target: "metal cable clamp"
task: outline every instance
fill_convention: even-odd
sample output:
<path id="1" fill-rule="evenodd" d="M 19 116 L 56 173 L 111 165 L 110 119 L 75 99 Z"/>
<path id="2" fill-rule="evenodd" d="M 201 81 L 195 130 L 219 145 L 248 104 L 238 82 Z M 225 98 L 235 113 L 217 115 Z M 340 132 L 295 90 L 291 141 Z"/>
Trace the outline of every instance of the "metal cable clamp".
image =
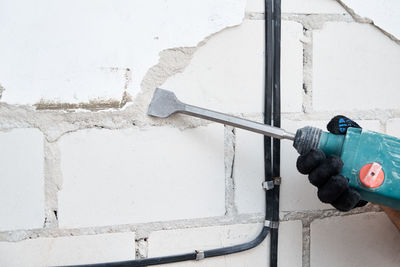
<path id="1" fill-rule="evenodd" d="M 204 251 L 200 250 L 195 250 L 196 256 L 196 261 L 204 259 L 205 257 Z"/>
<path id="2" fill-rule="evenodd" d="M 272 180 L 263 182 L 262 185 L 264 189 L 269 190 L 273 189 L 275 185 L 280 185 L 281 183 L 281 177 L 273 177 Z"/>
<path id="3" fill-rule="evenodd" d="M 272 229 L 278 229 L 279 227 L 279 221 L 273 221 L 265 220 L 264 226 L 268 227 Z"/>

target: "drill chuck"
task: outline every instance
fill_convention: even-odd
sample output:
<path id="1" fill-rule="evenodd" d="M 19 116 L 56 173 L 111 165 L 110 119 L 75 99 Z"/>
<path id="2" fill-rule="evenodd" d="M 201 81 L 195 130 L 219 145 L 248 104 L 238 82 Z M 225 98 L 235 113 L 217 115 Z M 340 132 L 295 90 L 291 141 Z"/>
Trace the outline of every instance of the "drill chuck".
<path id="1" fill-rule="evenodd" d="M 294 144 L 293 145 L 300 155 L 302 155 L 308 152 L 312 149 L 314 149 L 318 148 L 318 147 L 322 133 L 322 130 L 314 127 L 308 126 L 305 127 L 297 130 L 294 140 Z"/>

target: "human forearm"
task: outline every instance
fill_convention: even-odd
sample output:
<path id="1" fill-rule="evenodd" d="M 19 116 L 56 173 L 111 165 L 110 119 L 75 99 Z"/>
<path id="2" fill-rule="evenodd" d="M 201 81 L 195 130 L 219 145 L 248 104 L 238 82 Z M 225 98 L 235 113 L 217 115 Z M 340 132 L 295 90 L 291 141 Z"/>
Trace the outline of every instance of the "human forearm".
<path id="1" fill-rule="evenodd" d="M 391 220 L 397 227 L 400 231 L 400 210 L 396 210 L 388 207 L 382 206 L 381 207 L 385 212 L 387 215 Z"/>

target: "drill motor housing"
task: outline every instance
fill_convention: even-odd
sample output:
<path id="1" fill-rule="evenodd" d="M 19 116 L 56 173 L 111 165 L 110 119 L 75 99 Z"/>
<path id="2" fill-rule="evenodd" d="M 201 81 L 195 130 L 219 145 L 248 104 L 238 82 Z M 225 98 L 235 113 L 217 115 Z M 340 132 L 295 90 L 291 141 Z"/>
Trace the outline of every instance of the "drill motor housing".
<path id="1" fill-rule="evenodd" d="M 293 145 L 300 154 L 304 154 L 313 149 L 321 149 L 327 156 L 331 155 L 335 155 L 340 157 L 344 164 L 341 174 L 349 180 L 349 185 L 360 193 L 362 199 L 371 202 L 398 209 L 400 209 L 400 139 L 387 135 L 359 128 L 348 128 L 345 135 L 338 135 L 326 132 L 314 127 L 307 126 L 297 131 Z"/>

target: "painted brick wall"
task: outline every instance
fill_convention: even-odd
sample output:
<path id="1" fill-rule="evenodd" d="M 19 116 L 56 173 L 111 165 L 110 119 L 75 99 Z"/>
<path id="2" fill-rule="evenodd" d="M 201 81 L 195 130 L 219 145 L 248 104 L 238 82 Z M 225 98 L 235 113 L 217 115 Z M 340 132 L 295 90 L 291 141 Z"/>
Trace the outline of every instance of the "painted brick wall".
<path id="1" fill-rule="evenodd" d="M 159 86 L 173 91 L 184 101 L 259 121 L 262 117 L 264 69 L 264 9 L 262 0 L 214 0 L 206 1 L 154 0 L 140 3 L 133 1 L 66 1 L 55 4 L 51 1 L 3 1 L 0 11 L 2 36 L 8 36 L 0 46 L 0 266 L 38 266 L 91 263 L 151 257 L 238 244 L 253 239 L 260 230 L 264 216 L 262 137 L 256 134 L 178 115 L 166 120 L 148 118 L 145 113 L 154 89 Z M 282 0 L 282 126 L 291 131 L 306 125 L 324 127 L 334 114 L 344 114 L 358 121 L 362 127 L 400 137 L 400 75 L 400 43 L 394 36 L 375 27 L 369 19 L 364 19 L 340 1 L 330 0 Z M 282 175 L 279 240 L 279 266 L 400 266 L 400 234 L 379 207 L 370 205 L 343 214 L 317 200 L 315 188 L 295 168 L 296 153 L 289 142 L 282 141 Z M 269 240 L 248 252 L 196 262 L 173 264 L 169 266 L 269 267 Z"/>

